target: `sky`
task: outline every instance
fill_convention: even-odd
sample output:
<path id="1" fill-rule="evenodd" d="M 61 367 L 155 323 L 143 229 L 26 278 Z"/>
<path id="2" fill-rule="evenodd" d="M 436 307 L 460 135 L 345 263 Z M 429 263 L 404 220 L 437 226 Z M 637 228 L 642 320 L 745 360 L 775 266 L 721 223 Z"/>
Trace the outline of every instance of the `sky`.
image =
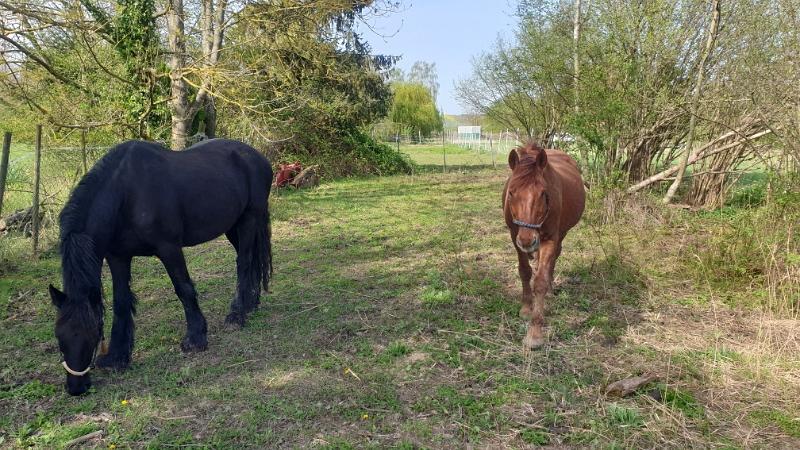
<path id="1" fill-rule="evenodd" d="M 407 74 L 415 62 L 423 61 L 429 64 L 435 63 L 440 86 L 437 102 L 440 111 L 448 115 L 467 113 L 454 97 L 454 83 L 460 79 L 465 79 L 472 74 L 471 58 L 491 50 L 499 35 L 512 39 L 515 21 L 512 15 L 513 7 L 505 0 L 403 0 L 405 10 L 374 21 L 370 24 L 388 37 L 382 37 L 365 27 L 360 28 L 363 37 L 371 46 L 374 54 L 397 55 L 403 58 L 395 65 Z"/>

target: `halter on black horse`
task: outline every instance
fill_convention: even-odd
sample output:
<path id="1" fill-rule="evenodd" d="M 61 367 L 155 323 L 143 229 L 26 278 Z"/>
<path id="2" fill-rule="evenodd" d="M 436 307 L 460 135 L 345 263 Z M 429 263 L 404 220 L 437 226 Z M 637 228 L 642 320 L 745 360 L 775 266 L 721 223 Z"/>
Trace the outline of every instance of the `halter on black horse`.
<path id="1" fill-rule="evenodd" d="M 95 367 L 95 361 L 97 353 L 97 349 L 102 345 L 105 339 L 104 336 L 104 320 L 101 318 L 99 321 L 99 327 L 100 341 L 97 347 L 95 347 L 92 358 L 88 367 L 84 370 L 80 372 L 74 370 L 70 368 L 65 360 L 64 354 L 60 352 L 61 354 L 60 362 L 67 373 L 76 376 L 81 376 L 86 375 L 89 371 Z"/>

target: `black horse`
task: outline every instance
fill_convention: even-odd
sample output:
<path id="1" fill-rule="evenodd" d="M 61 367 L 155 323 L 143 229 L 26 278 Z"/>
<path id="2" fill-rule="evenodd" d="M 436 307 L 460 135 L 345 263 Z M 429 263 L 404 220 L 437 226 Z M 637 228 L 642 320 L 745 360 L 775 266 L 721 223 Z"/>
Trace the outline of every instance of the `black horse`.
<path id="1" fill-rule="evenodd" d="M 261 285 L 266 290 L 272 271 L 271 236 L 268 200 L 273 173 L 269 161 L 252 147 L 232 140 L 213 139 L 179 152 L 170 151 L 152 142 L 130 141 L 117 145 L 86 174 L 73 191 L 60 216 L 60 234 L 64 293 L 50 285 L 50 294 L 57 311 L 55 331 L 66 372 L 66 391 L 79 396 L 91 386 L 89 371 L 93 365 L 104 368 L 123 369 L 129 366 L 134 343 L 134 322 L 136 299 L 130 288 L 132 256 L 158 256 L 166 269 L 185 310 L 188 331 L 180 344 L 183 351 L 204 351 L 207 347 L 207 324 L 197 302 L 197 293 L 188 272 L 182 248 L 206 242 L 224 233 L 237 252 L 237 288 L 226 322 L 244 326 L 247 315 L 259 305 Z M 113 321 L 108 352 L 97 356 L 98 345 L 103 341 L 104 313 L 101 278 L 103 258 L 107 261 L 113 280 Z"/>

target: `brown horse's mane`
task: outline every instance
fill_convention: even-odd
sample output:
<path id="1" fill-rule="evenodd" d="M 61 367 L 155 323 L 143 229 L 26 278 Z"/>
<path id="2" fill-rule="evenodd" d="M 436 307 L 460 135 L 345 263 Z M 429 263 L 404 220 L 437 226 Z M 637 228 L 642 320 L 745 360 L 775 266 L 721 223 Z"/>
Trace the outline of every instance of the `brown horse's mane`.
<path id="1" fill-rule="evenodd" d="M 530 141 L 525 146 L 515 149 L 520 159 L 513 171 L 509 185 L 510 189 L 515 191 L 532 188 L 544 189 L 546 185 L 542 171 L 536 166 L 536 157 L 539 151 L 545 151 L 534 141 Z"/>

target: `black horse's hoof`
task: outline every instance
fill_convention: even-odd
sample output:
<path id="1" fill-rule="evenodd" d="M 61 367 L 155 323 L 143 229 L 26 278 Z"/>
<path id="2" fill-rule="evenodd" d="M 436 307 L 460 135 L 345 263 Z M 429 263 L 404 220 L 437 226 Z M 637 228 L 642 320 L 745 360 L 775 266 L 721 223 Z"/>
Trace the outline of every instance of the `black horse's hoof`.
<path id="1" fill-rule="evenodd" d="M 126 357 L 118 355 L 114 355 L 110 353 L 98 356 L 97 355 L 95 362 L 95 367 L 99 369 L 106 370 L 125 370 L 129 368 L 130 364 L 130 356 Z"/>
<path id="2" fill-rule="evenodd" d="M 241 312 L 232 312 L 227 315 L 225 320 L 226 324 L 235 325 L 239 327 L 244 327 L 246 320 L 246 314 Z"/>
<path id="3" fill-rule="evenodd" d="M 187 336 L 182 339 L 180 347 L 183 352 L 201 352 L 207 350 L 208 345 L 206 336 L 202 335 L 198 337 L 193 337 Z"/>

